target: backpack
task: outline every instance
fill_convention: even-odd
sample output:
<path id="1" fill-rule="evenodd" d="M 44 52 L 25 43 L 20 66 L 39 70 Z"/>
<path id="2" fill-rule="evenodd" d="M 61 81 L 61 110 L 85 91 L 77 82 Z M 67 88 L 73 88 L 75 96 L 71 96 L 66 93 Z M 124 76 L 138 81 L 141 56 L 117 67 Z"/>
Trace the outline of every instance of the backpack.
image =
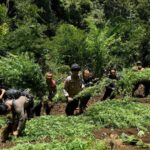
<path id="1" fill-rule="evenodd" d="M 9 99 L 18 99 L 21 95 L 21 91 L 16 89 L 9 89 L 5 92 L 4 99 L 4 100 Z"/>
<path id="2" fill-rule="evenodd" d="M 25 96 L 30 99 L 29 100 L 29 101 L 33 101 L 33 97 L 31 94 L 30 95 L 28 90 L 23 90 L 23 91 L 19 89 L 20 90 L 14 89 L 10 89 L 6 91 L 4 96 L 4 100 L 11 99 L 17 99 L 21 96 Z"/>

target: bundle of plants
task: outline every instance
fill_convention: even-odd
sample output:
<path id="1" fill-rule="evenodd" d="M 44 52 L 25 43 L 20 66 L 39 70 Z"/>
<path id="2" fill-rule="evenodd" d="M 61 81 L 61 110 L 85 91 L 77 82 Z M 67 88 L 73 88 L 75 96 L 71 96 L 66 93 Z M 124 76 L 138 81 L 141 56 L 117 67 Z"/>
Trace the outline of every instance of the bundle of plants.
<path id="1" fill-rule="evenodd" d="M 147 87 L 149 88 L 150 84 L 150 68 L 146 68 L 142 71 L 134 71 L 130 69 L 131 70 L 125 70 L 122 72 L 122 76 L 121 80 L 118 81 L 117 85 L 117 89 L 120 94 L 131 96 L 134 88 L 135 88 L 135 86 L 139 84 L 143 84 Z"/>
<path id="2" fill-rule="evenodd" d="M 53 102 L 64 102 L 66 99 L 64 95 L 63 88 L 64 90 L 64 84 L 62 81 L 61 83 L 57 85 L 57 92 L 53 99 Z"/>
<path id="3" fill-rule="evenodd" d="M 24 89 L 29 88 L 33 93 L 38 95 L 43 93 L 47 90 L 45 90 L 46 86 L 45 81 L 42 75 L 41 70 L 38 64 L 35 64 L 33 60 L 30 59 L 28 55 L 16 55 L 10 54 L 6 57 L 1 57 L 0 60 L 0 69 L 1 71 L 0 78 L 8 88 Z"/>
<path id="4" fill-rule="evenodd" d="M 98 102 L 94 105 L 88 109 L 84 115 L 87 117 L 87 122 L 89 122 L 95 125 L 103 127 L 112 128 L 132 128 L 130 127 L 137 128 L 145 128 L 149 126 L 150 126 L 150 110 L 148 105 L 134 102 L 132 102 L 128 99 L 120 100 L 115 99 L 113 100 L 104 101 L 103 103 Z"/>
<path id="5" fill-rule="evenodd" d="M 109 84 L 109 80 L 106 78 L 102 78 L 101 81 L 97 82 L 94 86 L 92 86 L 85 88 L 74 97 L 74 99 L 78 99 L 76 100 L 80 99 L 81 100 L 85 98 L 85 99 L 89 97 L 95 96 L 101 93 L 105 87 L 106 86 Z"/>

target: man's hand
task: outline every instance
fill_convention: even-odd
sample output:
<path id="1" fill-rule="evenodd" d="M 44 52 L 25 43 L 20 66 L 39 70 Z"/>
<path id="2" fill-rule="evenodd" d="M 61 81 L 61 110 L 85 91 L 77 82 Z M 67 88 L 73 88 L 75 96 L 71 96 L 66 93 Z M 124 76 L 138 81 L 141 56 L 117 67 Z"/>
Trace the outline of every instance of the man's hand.
<path id="1" fill-rule="evenodd" d="M 13 131 L 13 135 L 16 136 L 18 136 L 19 133 L 17 129 L 16 131 Z"/>
<path id="2" fill-rule="evenodd" d="M 74 101 L 73 100 L 73 98 L 71 97 L 67 97 L 67 101 L 70 102 Z"/>

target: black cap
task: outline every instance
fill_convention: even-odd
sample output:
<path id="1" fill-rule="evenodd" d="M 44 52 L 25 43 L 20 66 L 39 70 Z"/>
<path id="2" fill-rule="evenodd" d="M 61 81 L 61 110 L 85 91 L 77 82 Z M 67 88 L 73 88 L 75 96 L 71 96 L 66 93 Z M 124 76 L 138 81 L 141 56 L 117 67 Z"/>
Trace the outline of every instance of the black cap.
<path id="1" fill-rule="evenodd" d="M 142 62 L 141 61 L 137 61 L 136 65 L 137 64 L 138 65 L 142 65 Z"/>
<path id="2" fill-rule="evenodd" d="M 71 69 L 71 71 L 80 71 L 80 66 L 77 64 L 72 64 Z"/>

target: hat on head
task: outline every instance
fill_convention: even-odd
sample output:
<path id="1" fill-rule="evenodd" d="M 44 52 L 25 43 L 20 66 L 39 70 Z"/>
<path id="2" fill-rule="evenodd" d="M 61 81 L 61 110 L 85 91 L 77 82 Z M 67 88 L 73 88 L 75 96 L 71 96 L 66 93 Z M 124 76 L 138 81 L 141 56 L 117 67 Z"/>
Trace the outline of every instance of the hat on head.
<path id="1" fill-rule="evenodd" d="M 80 71 L 80 66 L 77 64 L 72 64 L 71 69 L 71 71 Z"/>
<path id="2" fill-rule="evenodd" d="M 137 64 L 138 65 L 142 65 L 142 62 L 141 61 L 137 61 L 136 65 Z"/>

